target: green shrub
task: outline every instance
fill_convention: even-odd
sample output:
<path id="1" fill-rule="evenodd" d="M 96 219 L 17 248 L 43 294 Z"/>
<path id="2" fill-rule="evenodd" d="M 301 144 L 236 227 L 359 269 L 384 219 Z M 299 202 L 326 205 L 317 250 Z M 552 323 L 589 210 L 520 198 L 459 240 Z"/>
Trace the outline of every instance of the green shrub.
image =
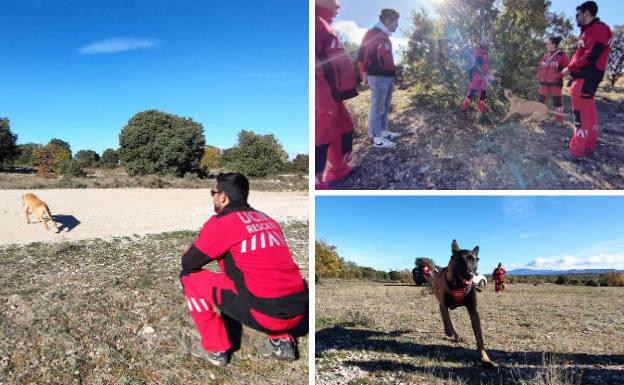
<path id="1" fill-rule="evenodd" d="M 120 145 L 119 154 L 121 162 L 130 176 L 153 174 L 173 174 L 180 177 L 189 172 L 195 172 L 199 170 L 199 163 L 203 154 L 205 142 L 202 125 L 189 118 L 184 118 L 156 110 L 148 110 L 134 115 L 120 133 Z"/>

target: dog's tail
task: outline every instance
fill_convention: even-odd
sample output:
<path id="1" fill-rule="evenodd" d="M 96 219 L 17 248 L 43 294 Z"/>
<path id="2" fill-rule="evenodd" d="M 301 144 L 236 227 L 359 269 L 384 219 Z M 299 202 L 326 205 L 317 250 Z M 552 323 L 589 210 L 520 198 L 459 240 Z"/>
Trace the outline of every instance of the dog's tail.
<path id="1" fill-rule="evenodd" d="M 45 204 L 44 203 L 45 212 L 48 216 L 54 225 L 57 229 L 58 231 L 58 226 L 51 213 L 48 206 Z"/>

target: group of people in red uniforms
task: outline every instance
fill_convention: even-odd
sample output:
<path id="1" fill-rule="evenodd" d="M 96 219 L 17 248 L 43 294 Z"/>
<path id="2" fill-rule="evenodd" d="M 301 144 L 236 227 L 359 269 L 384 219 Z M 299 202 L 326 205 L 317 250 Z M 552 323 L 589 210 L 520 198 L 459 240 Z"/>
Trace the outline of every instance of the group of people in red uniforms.
<path id="1" fill-rule="evenodd" d="M 559 48 L 563 38 L 556 36 L 549 37 L 545 42 L 546 52 L 537 65 L 537 74 L 539 101 L 543 103 L 552 102 L 555 112 L 564 113 L 562 90 L 565 78 L 569 79 L 568 83 L 575 128 L 565 156 L 568 160 L 575 161 L 595 152 L 598 135 L 598 117 L 594 97 L 598 87 L 604 76 L 608 61 L 612 33 L 609 27 L 597 17 L 598 7 L 594 1 L 587 1 L 576 7 L 576 21 L 581 30 L 577 47 L 571 59 Z M 358 75 L 351 59 L 331 26 L 339 8 L 337 0 L 316 0 L 315 15 L 316 36 L 315 41 L 315 79 L 316 83 L 315 118 L 315 184 L 317 189 L 325 189 L 348 176 L 354 170 L 351 165 L 354 124 L 343 102 L 357 96 Z M 367 31 L 357 56 L 357 64 L 362 82 L 370 84 L 371 92 L 371 106 L 368 123 L 370 136 L 374 147 L 391 148 L 400 134 L 388 130 L 388 114 L 391 106 L 392 86 L 396 72 L 392 51 L 392 43 L 389 36 L 397 28 L 399 15 L 394 9 L 384 9 L 381 13 L 379 23 Z M 490 40 L 485 35 L 473 51 L 470 65 L 468 91 L 461 107 L 461 111 L 467 111 L 476 96 L 479 113 L 486 113 L 487 88 L 494 79 L 490 71 Z M 562 123 L 565 116 L 558 114 L 556 119 Z"/>

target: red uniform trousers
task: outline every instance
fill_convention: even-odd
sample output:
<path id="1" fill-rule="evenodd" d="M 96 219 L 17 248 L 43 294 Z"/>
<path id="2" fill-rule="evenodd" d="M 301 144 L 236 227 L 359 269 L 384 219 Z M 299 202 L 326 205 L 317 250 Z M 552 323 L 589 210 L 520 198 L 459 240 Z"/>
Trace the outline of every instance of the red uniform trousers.
<path id="1" fill-rule="evenodd" d="M 569 144 L 569 150 L 572 155 L 579 157 L 583 157 L 587 151 L 591 152 L 595 151 L 598 135 L 598 116 L 593 95 L 583 94 L 582 89 L 586 79 L 575 79 L 569 89 L 572 102 L 572 109 L 574 113 L 576 130 Z"/>
<path id="2" fill-rule="evenodd" d="M 181 277 L 188 309 L 201 337 L 203 349 L 213 352 L 220 352 L 229 350 L 231 346 L 223 319 L 215 310 L 216 307 L 237 321 L 253 328 L 266 332 L 270 338 L 291 338 L 287 331 L 297 326 L 303 317 L 303 315 L 286 320 L 277 319 L 263 315 L 248 308 L 242 299 L 237 296 L 233 281 L 224 274 L 203 270 Z"/>

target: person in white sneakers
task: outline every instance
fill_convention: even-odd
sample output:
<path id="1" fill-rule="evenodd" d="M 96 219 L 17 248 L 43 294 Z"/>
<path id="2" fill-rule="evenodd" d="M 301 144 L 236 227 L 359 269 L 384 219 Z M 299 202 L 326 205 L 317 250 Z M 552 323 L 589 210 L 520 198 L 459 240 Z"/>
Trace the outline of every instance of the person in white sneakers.
<path id="1" fill-rule="evenodd" d="M 383 9 L 379 17 L 379 22 L 365 34 L 360 48 L 358 52 L 358 65 L 364 84 L 368 83 L 371 90 L 371 105 L 368 123 L 368 134 L 373 140 L 373 147 L 390 148 L 397 144 L 391 140 L 398 138 L 401 134 L 388 130 L 388 116 L 391 106 L 394 79 L 396 75 L 396 70 L 393 58 L 392 44 L 390 38 L 390 34 L 396 31 L 400 15 L 395 9 Z"/>

